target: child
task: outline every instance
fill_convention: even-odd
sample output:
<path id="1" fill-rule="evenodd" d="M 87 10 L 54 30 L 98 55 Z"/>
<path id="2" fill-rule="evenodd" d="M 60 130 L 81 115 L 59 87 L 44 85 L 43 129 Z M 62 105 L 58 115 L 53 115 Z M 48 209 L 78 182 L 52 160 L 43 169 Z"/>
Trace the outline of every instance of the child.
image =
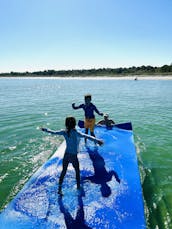
<path id="1" fill-rule="evenodd" d="M 79 162 L 77 156 L 78 152 L 79 140 L 81 138 L 87 138 L 94 142 L 100 144 L 98 145 L 102 145 L 103 143 L 103 141 L 91 136 L 89 136 L 76 130 L 75 128 L 76 124 L 76 121 L 74 117 L 67 117 L 65 122 L 66 130 L 53 131 L 45 128 L 41 128 L 42 131 L 53 134 L 54 135 L 63 135 L 66 141 L 66 147 L 64 156 L 63 161 L 63 167 L 59 180 L 59 185 L 58 194 L 63 195 L 62 192 L 62 186 L 63 180 L 67 171 L 68 164 L 71 163 L 72 163 L 76 173 L 77 188 L 79 191 L 80 187 L 80 175 Z"/>
<path id="2" fill-rule="evenodd" d="M 97 124 L 99 126 L 104 125 L 108 128 L 109 128 L 115 125 L 115 122 L 111 119 L 109 119 L 109 115 L 107 114 L 108 113 L 104 114 L 104 119 L 99 121 Z"/>
<path id="3" fill-rule="evenodd" d="M 75 103 L 72 104 L 73 109 L 78 109 L 82 108 L 84 110 L 85 114 L 85 121 L 84 125 L 85 129 L 85 133 L 88 134 L 88 129 L 90 129 L 91 136 L 94 136 L 95 138 L 94 130 L 95 122 L 95 118 L 94 111 L 101 116 L 103 116 L 103 113 L 100 113 L 96 107 L 92 102 L 91 104 L 91 95 L 89 94 L 87 95 L 85 95 L 85 104 L 82 104 L 78 106 L 75 106 Z"/>

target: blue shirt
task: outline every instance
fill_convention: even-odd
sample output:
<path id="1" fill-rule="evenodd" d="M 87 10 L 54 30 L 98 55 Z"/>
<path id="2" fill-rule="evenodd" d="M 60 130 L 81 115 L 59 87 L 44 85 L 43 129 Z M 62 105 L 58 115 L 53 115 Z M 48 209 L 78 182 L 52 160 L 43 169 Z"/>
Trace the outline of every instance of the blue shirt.
<path id="1" fill-rule="evenodd" d="M 65 152 L 67 153 L 74 154 L 76 155 L 79 151 L 79 144 L 80 138 L 87 138 L 97 143 L 98 139 L 95 138 L 95 137 L 87 135 L 76 130 L 77 129 L 72 129 L 69 134 L 68 134 L 66 130 L 53 131 L 48 129 L 46 129 L 45 132 L 50 133 L 54 135 L 60 135 L 64 136 L 64 137 L 66 141 L 66 147 Z"/>
<path id="2" fill-rule="evenodd" d="M 82 104 L 78 106 L 73 106 L 73 109 L 78 109 L 82 108 L 84 110 L 85 114 L 85 118 L 90 118 L 88 119 L 92 118 L 95 118 L 94 112 L 94 110 L 97 114 L 102 115 L 102 112 L 101 114 L 93 103 L 88 104 L 90 105 Z"/>

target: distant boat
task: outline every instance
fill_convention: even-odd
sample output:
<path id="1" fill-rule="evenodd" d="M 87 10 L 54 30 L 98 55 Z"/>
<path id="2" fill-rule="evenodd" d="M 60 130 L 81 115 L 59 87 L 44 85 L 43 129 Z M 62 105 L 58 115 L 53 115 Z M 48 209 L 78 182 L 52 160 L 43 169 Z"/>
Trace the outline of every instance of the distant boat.
<path id="1" fill-rule="evenodd" d="M 136 77 L 133 79 L 136 81 L 139 79 Z"/>

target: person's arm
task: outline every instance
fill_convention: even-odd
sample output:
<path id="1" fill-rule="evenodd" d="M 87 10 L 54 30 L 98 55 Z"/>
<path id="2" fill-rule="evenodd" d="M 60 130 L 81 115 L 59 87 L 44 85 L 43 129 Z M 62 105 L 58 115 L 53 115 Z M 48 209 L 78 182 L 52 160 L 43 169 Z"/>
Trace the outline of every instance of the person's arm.
<path id="1" fill-rule="evenodd" d="M 83 104 L 82 104 L 78 106 L 75 105 L 75 103 L 72 103 L 72 108 L 74 109 L 78 109 L 83 108 Z"/>
<path id="2" fill-rule="evenodd" d="M 111 119 L 111 124 L 115 124 L 116 123 L 112 120 Z"/>
<path id="3" fill-rule="evenodd" d="M 88 139 L 94 142 L 99 144 L 100 146 L 103 145 L 104 142 L 100 139 L 94 137 L 83 133 L 77 131 L 77 132 L 79 136 L 79 137 Z"/>
<path id="4" fill-rule="evenodd" d="M 105 121 L 104 120 L 100 120 L 99 123 L 98 121 L 96 125 L 99 126 L 105 125 Z"/>
<path id="5" fill-rule="evenodd" d="M 95 105 L 94 106 L 94 111 L 101 116 L 103 116 L 103 113 L 99 112 L 99 111 Z"/>
<path id="6" fill-rule="evenodd" d="M 116 123 L 112 120 L 109 120 L 109 124 L 112 126 L 116 125 L 114 124 Z"/>
<path id="7" fill-rule="evenodd" d="M 39 128 L 44 132 L 49 133 L 55 135 L 64 135 L 64 132 L 66 131 L 62 130 L 55 131 L 45 128 Z"/>

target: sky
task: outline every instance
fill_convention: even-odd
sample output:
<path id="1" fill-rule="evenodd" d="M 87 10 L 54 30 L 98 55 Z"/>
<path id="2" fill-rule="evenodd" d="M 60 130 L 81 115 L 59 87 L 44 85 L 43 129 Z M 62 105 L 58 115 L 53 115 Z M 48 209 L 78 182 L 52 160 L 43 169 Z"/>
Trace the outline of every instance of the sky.
<path id="1" fill-rule="evenodd" d="M 110 68 L 127 67 L 147 65 L 156 66 L 170 65 L 172 62 L 172 0 L 0 0 L 0 72 L 16 72 L 54 70 L 88 69 L 95 68 Z"/>

